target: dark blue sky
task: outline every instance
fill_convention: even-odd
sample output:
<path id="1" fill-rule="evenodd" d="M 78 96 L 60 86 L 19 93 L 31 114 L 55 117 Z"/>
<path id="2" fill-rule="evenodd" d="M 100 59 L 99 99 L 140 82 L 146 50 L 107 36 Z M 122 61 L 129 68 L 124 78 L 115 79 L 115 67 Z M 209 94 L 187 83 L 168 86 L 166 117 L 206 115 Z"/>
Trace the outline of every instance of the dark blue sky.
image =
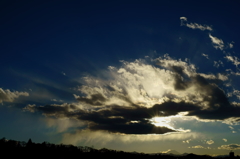
<path id="1" fill-rule="evenodd" d="M 220 78 L 219 74 L 228 76 L 228 80 L 214 82 L 225 94 L 230 101 L 238 102 L 238 94 L 236 90 L 240 90 L 239 79 L 238 59 L 240 50 L 239 45 L 240 41 L 239 36 L 240 23 L 239 18 L 240 13 L 239 8 L 240 2 L 236 0 L 207 0 L 199 1 L 185 0 L 181 1 L 177 0 L 162 1 L 158 0 L 98 1 L 65 1 L 61 0 L 55 1 L 17 1 L 1 0 L 0 5 L 0 74 L 0 87 L 6 96 L 0 93 L 0 114 L 1 118 L 0 125 L 4 130 L 0 135 L 12 138 L 23 140 L 28 136 L 35 133 L 40 136 L 35 138 L 39 142 L 50 139 L 53 134 L 57 137 L 51 141 L 55 142 L 66 141 L 64 137 L 64 131 L 58 131 L 59 123 L 50 121 L 39 113 L 22 112 L 21 110 L 28 105 L 44 106 L 54 104 L 72 103 L 83 100 L 89 104 L 95 105 L 84 98 L 72 95 L 89 95 L 93 101 L 94 97 L 84 90 L 79 88 L 83 83 L 82 77 L 91 76 L 100 81 L 116 78 L 107 73 L 108 66 L 122 67 L 120 60 L 132 62 L 138 59 L 144 59 L 146 55 L 153 60 L 167 53 L 172 59 L 184 61 L 187 57 L 189 64 L 194 64 L 198 73 L 213 74 Z M 213 46 L 221 46 L 210 40 L 210 36 L 224 41 L 224 49 L 217 49 Z M 30 95 L 17 96 L 10 100 L 6 98 L 12 93 L 6 94 L 7 89 L 14 94 L 18 92 L 26 92 Z M 210 26 L 212 30 L 202 30 L 198 28 L 192 29 L 193 23 L 204 26 Z M 67 133 L 75 131 L 70 126 L 77 125 L 69 122 Z M 187 17 L 186 25 L 181 25 L 180 17 Z M 28 121 L 27 119 L 35 121 L 39 127 Z M 149 94 L 150 86 L 144 90 Z M 98 100 L 106 101 L 100 95 Z M 94 89 L 92 84 L 84 84 Z M 152 67 L 156 67 L 157 63 L 152 63 Z M 77 126 L 85 130 L 86 126 Z M 19 130 L 19 135 L 13 134 Z M 160 66 L 161 69 L 169 66 Z M 229 45 L 233 43 L 233 49 Z M 33 125 L 32 129 L 28 128 Z M 207 79 L 211 79 L 203 75 Z"/>

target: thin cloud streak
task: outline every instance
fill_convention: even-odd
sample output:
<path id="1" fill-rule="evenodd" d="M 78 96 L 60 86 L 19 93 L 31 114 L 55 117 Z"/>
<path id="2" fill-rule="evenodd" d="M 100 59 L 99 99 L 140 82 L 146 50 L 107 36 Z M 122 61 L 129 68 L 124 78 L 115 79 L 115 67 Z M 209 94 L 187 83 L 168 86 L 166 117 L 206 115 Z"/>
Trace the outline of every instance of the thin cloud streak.
<path id="1" fill-rule="evenodd" d="M 187 23 L 187 18 L 185 17 L 180 17 L 181 22 L 181 26 L 185 26 L 192 29 L 199 29 L 203 31 L 208 30 L 208 31 L 212 31 L 213 30 L 211 26 L 198 24 L 199 23 Z"/>

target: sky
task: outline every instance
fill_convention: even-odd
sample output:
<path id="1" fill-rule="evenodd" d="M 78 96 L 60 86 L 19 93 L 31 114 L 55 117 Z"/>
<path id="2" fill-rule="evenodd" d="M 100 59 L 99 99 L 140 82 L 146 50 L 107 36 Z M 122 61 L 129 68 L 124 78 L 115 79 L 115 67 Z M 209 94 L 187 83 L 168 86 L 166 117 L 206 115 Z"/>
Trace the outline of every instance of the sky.
<path id="1" fill-rule="evenodd" d="M 84 1 L 64 0 L 52 1 L 17 1 L 1 0 L 0 5 L 0 112 L 0 138 L 4 137 L 12 140 L 27 141 L 30 137 L 33 142 L 44 142 L 71 144 L 78 146 L 92 146 L 97 149 L 104 148 L 131 152 L 135 151 L 147 153 L 164 153 L 171 152 L 216 155 L 227 155 L 232 149 L 236 155 L 240 155 L 240 67 L 240 45 L 239 30 L 240 26 L 239 15 L 239 0 L 206 0 L 198 1 L 182 0 L 170 0 L 166 1 L 148 0 Z"/>

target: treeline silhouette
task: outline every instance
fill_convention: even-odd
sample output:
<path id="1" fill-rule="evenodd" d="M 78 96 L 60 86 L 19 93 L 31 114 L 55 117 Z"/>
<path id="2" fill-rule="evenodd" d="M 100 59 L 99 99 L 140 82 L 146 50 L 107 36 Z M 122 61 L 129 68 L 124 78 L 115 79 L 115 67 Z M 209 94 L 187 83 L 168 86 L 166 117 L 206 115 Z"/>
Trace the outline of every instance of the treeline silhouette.
<path id="1" fill-rule="evenodd" d="M 112 150 L 104 148 L 97 150 L 92 147 L 84 146 L 79 146 L 60 144 L 53 144 L 48 142 L 38 143 L 34 143 L 30 138 L 27 142 L 23 141 L 7 140 L 5 137 L 0 140 L 0 146 L 1 156 L 5 156 L 5 158 L 18 158 L 22 157 L 26 159 L 51 159 L 75 159 L 79 158 L 92 157 L 96 159 L 104 157 L 104 159 L 108 159 L 112 158 L 116 159 L 125 158 L 130 157 L 128 158 L 149 159 L 177 159 L 175 158 L 182 159 L 201 159 L 199 158 L 210 159 L 214 157 L 206 155 L 202 155 L 188 154 L 184 156 L 178 156 L 162 154 L 153 154 L 137 153 Z M 224 157 L 227 158 L 229 157 Z"/>

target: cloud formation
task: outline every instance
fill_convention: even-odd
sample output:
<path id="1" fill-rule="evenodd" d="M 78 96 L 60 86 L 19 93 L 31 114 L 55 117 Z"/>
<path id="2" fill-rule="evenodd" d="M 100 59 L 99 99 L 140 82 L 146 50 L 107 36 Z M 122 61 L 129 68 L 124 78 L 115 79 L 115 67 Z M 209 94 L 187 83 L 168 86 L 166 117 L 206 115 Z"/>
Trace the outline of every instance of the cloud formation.
<path id="1" fill-rule="evenodd" d="M 209 55 L 202 53 L 202 56 L 207 57 L 205 58 L 209 59 Z"/>
<path id="2" fill-rule="evenodd" d="M 213 140 L 209 140 L 205 142 L 210 145 L 214 143 L 214 141 Z"/>
<path id="3" fill-rule="evenodd" d="M 211 40 L 214 48 L 222 50 L 224 49 L 224 44 L 223 40 L 220 39 L 211 35 L 210 33 L 209 36 L 209 37 Z"/>
<path id="4" fill-rule="evenodd" d="M 199 29 L 203 31 L 206 30 L 212 31 L 213 30 L 211 26 L 198 24 L 199 23 L 187 23 L 187 18 L 185 17 L 180 17 L 181 22 L 181 26 L 185 26 L 192 29 Z"/>
<path id="5" fill-rule="evenodd" d="M 13 92 L 8 89 L 6 90 L 2 90 L 4 89 L 0 88 L 0 103 L 5 102 L 12 102 L 16 99 L 20 97 L 18 96 L 28 96 L 30 95 L 26 92 L 22 92 L 14 91 Z"/>
<path id="6" fill-rule="evenodd" d="M 220 74 L 210 74 L 198 73 L 196 67 L 188 61 L 176 60 L 167 55 L 154 59 L 149 58 L 136 60 L 132 62 L 122 61 L 122 66 L 118 68 L 110 66 L 107 74 L 107 78 L 99 78 L 88 76 L 82 79 L 82 85 L 78 87 L 79 95 L 74 94 L 77 103 L 52 104 L 43 106 L 29 105 L 23 109 L 32 112 L 42 112 L 46 117 L 67 118 L 77 120 L 84 123 L 86 129 L 93 131 L 105 131 L 113 133 L 128 134 L 159 134 L 183 132 L 187 131 L 166 126 L 166 123 L 156 125 L 152 122 L 152 118 L 157 117 L 169 117 L 178 115 L 182 113 L 187 116 L 193 116 L 203 120 L 221 120 L 230 123 L 239 122 L 240 105 L 236 103 L 230 103 L 225 93 L 217 84 L 229 79 L 225 76 Z M 208 144 L 213 143 L 211 139 Z"/>
<path id="7" fill-rule="evenodd" d="M 238 144 L 231 144 L 227 145 L 222 145 L 219 147 L 217 148 L 220 149 L 231 150 L 235 150 L 240 149 L 240 145 Z"/>
<path id="8" fill-rule="evenodd" d="M 187 147 L 190 148 L 199 148 L 197 149 L 201 148 L 204 149 L 204 147 L 200 145 L 195 145 L 197 146 Z"/>
<path id="9" fill-rule="evenodd" d="M 232 62 L 234 66 L 235 65 L 237 68 L 240 63 L 240 61 L 238 57 L 234 56 L 227 55 L 229 56 L 225 56 L 225 57 L 227 60 Z"/>

